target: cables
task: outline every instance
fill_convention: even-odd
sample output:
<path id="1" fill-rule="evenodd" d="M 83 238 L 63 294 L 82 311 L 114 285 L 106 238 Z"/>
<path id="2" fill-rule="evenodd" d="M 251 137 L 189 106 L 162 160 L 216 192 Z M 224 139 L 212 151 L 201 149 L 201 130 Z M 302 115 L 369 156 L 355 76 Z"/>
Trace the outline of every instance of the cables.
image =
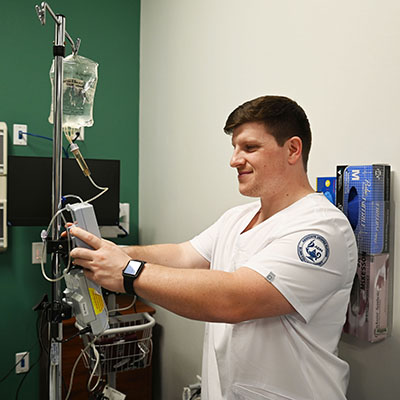
<path id="1" fill-rule="evenodd" d="M 52 218 L 46 230 L 42 231 L 41 236 L 43 243 L 41 261 L 41 269 L 43 277 L 48 281 L 53 283 L 59 281 L 64 278 L 65 272 L 60 276 L 53 279 L 53 278 L 48 277 L 45 271 L 44 264 L 45 252 L 46 248 L 46 244 L 45 240 L 46 240 L 49 234 L 50 228 L 59 214 L 63 220 L 64 224 L 68 224 L 65 218 L 62 213 L 67 208 L 62 208 L 57 211 Z M 68 255 L 71 251 L 70 240 L 70 234 L 67 228 L 68 246 Z M 63 271 L 68 271 L 70 267 L 71 261 L 71 257 L 68 258 L 68 263 L 67 268 Z"/>
<path id="2" fill-rule="evenodd" d="M 95 343 L 107 328 L 107 323 L 106 323 L 102 332 L 95 336 L 92 341 L 91 341 L 82 349 L 80 354 L 77 358 L 73 366 L 71 373 L 69 386 L 67 394 L 65 400 L 68 400 L 72 390 L 74 377 L 78 363 L 83 356 L 86 357 L 86 351 L 91 347 L 96 359 L 96 361 L 91 374 L 88 381 L 87 386 L 88 391 L 91 392 L 95 391 L 101 381 L 101 372 L 100 355 L 94 343 Z M 93 388 L 90 387 L 91 382 L 98 368 L 98 380 Z M 79 331 L 80 332 L 83 330 Z"/>
<path id="3" fill-rule="evenodd" d="M 65 343 L 73 339 L 78 336 L 82 335 L 83 334 L 89 333 L 91 330 L 91 329 L 88 325 L 87 327 L 82 329 L 78 331 L 74 334 L 68 338 L 66 339 L 61 340 L 57 340 L 57 342 L 61 343 Z"/>
<path id="4" fill-rule="evenodd" d="M 108 310 L 109 315 L 110 314 L 122 311 L 128 310 L 134 306 L 137 299 L 137 298 L 138 297 L 134 296 L 132 301 L 128 306 L 121 308 L 114 309 L 112 310 Z"/>
<path id="5" fill-rule="evenodd" d="M 86 347 L 82 350 L 81 351 L 80 355 L 77 358 L 74 364 L 71 372 L 70 381 L 67 394 L 65 398 L 65 400 L 68 400 L 72 390 L 74 377 L 77 366 L 80 360 L 85 353 L 88 348 L 97 340 L 97 337 L 95 337 L 92 341 L 88 343 Z"/>
<path id="6" fill-rule="evenodd" d="M 61 201 L 63 202 L 68 198 L 73 198 L 78 199 L 81 203 L 85 201 L 79 196 L 70 194 L 71 195 L 66 195 L 62 196 L 62 197 Z M 59 204 L 59 209 L 61 206 L 61 204 Z"/>
<path id="7" fill-rule="evenodd" d="M 85 202 L 87 202 L 89 203 L 93 201 L 104 194 L 110 188 L 106 187 L 101 187 L 96 184 L 93 180 L 91 176 L 88 176 L 88 177 L 91 182 L 97 189 L 102 190 L 100 193 L 90 199 Z"/>
<path id="8" fill-rule="evenodd" d="M 42 310 L 42 313 L 38 317 L 36 321 L 36 326 L 38 338 L 38 342 L 40 345 L 40 350 L 39 355 L 37 359 L 30 367 L 29 371 L 25 373 L 19 384 L 17 388 L 16 393 L 15 399 L 18 400 L 19 393 L 26 378 L 33 368 L 40 362 L 43 352 L 43 348 L 41 340 L 42 328 L 42 324 L 43 319 L 42 317 L 44 312 L 46 312 Z"/>
<path id="9" fill-rule="evenodd" d="M 28 375 L 29 372 L 39 363 L 41 356 L 41 354 L 36 361 L 32 364 L 29 370 L 24 376 L 21 380 L 18 386 L 16 393 L 16 400 L 18 400 L 19 393 L 25 380 Z"/>
<path id="10" fill-rule="evenodd" d="M 18 385 L 16 392 L 16 399 L 18 399 L 19 393 L 25 380 L 28 376 L 31 371 L 39 362 L 42 356 L 43 350 L 40 339 L 42 322 L 42 315 L 38 316 L 36 322 L 36 328 L 38 337 L 38 341 L 33 345 L 31 347 L 26 353 L 27 354 L 32 352 L 36 348 L 39 343 L 40 345 L 40 352 L 38 357 L 36 361 L 31 365 L 29 369 L 24 375 L 21 379 Z M 11 374 L 15 369 L 21 362 L 25 357 L 24 355 L 17 363 L 13 365 L 7 373 L 0 379 L 0 383 L 4 382 Z"/>
<path id="11" fill-rule="evenodd" d="M 37 343 L 31 347 L 26 353 L 24 357 L 21 357 L 21 359 L 11 367 L 11 369 L 0 379 L 0 383 L 4 382 L 10 375 L 14 370 L 15 372 L 15 368 L 20 364 L 27 354 L 31 352 L 37 345 Z"/>
<path id="12" fill-rule="evenodd" d="M 53 141 L 53 139 L 49 137 L 36 134 L 32 133 L 19 131 L 19 136 L 21 139 L 22 135 L 25 135 L 35 137 L 51 141 Z M 62 147 L 64 154 L 66 158 L 70 158 L 69 157 L 67 150 L 63 147 Z"/>
<path id="13" fill-rule="evenodd" d="M 100 357 L 100 355 L 96 347 L 93 342 L 91 345 L 92 350 L 95 356 L 96 360 L 95 364 L 92 371 L 87 384 L 87 388 L 89 392 L 94 392 L 100 383 L 101 379 Z M 96 372 L 97 368 L 99 368 L 98 375 L 98 379 L 96 383 L 93 388 L 90 385 L 92 380 Z"/>
<path id="14" fill-rule="evenodd" d="M 56 219 L 60 214 L 65 226 L 67 225 L 67 221 L 62 213 L 67 210 L 65 207 L 59 209 L 54 215 L 51 220 L 46 230 L 41 232 L 43 233 L 41 235 L 43 243 L 41 259 L 41 271 L 44 278 L 48 281 L 53 283 L 61 280 L 70 269 L 71 263 L 71 258 L 69 255 L 67 266 L 62 275 L 53 279 L 53 278 L 48 277 L 45 271 L 44 263 L 46 246 L 46 240 L 49 234 L 52 225 Z M 94 186 L 103 191 L 98 194 L 85 202 L 89 203 L 93 201 L 105 193 L 108 189 L 108 187 L 101 187 L 96 184 L 90 176 L 88 177 Z M 62 201 L 68 198 L 77 198 L 80 202 L 84 202 L 80 196 L 70 194 L 62 197 Z M 68 254 L 70 254 L 71 248 L 71 243 L 69 229 L 66 230 L 67 236 L 68 250 Z M 61 204 L 58 205 L 61 207 Z"/>
<path id="15" fill-rule="evenodd" d="M 69 388 L 65 400 L 68 400 L 72 390 L 74 377 L 77 366 L 80 360 L 83 356 L 86 357 L 86 351 L 91 347 L 96 358 L 95 365 L 89 379 L 87 386 L 88 390 L 92 393 L 97 388 L 101 380 L 101 372 L 100 355 L 94 343 L 98 340 L 101 335 L 105 332 L 108 326 L 108 318 L 109 314 L 107 310 L 107 321 L 104 326 L 102 330 L 98 335 L 94 336 L 93 340 L 88 343 L 81 351 L 80 355 L 77 358 L 74 364 L 71 372 Z M 96 369 L 100 369 L 98 373 L 99 377 L 98 380 L 93 388 L 90 388 L 90 384 L 96 371 Z M 86 328 L 79 330 L 79 333 L 85 331 Z"/>
<path id="16" fill-rule="evenodd" d="M 67 209 L 64 202 L 68 198 L 74 198 L 81 202 L 84 202 L 81 197 L 71 194 L 63 196 L 58 206 L 58 209 L 52 217 L 47 229 L 42 231 L 41 237 L 43 242 L 41 262 L 41 271 L 44 278 L 48 281 L 53 283 L 62 280 L 70 270 L 71 262 L 71 242 L 69 229 L 66 230 L 68 249 L 68 259 L 67 266 L 59 276 L 47 276 L 44 264 L 46 248 L 46 242 L 51 228 L 56 220 L 57 228 L 57 237 L 50 242 L 52 247 L 52 252 L 65 254 L 66 247 L 59 238 L 60 220 L 56 218 L 61 218 L 66 226 L 67 222 L 63 214 Z M 107 318 L 101 333 L 97 335 L 82 349 L 73 366 L 66 398 L 68 400 L 71 394 L 75 372 L 80 360 L 90 348 L 95 358 L 90 361 L 95 361 L 94 366 L 89 378 L 87 385 L 88 391 L 93 392 L 98 388 L 101 381 L 101 370 L 100 355 L 95 343 L 100 336 L 108 327 L 108 313 Z M 78 145 L 74 142 L 77 138 L 75 130 L 71 128 L 64 128 L 63 131 L 66 138 L 69 143 L 69 147 L 84 175 L 89 178 L 92 185 L 101 192 L 86 201 L 88 203 L 92 202 L 104 194 L 110 188 L 98 186 L 91 177 L 91 173 L 79 149 Z M 70 338 L 58 342 L 63 343 L 79 335 L 87 333 L 91 329 L 87 327 L 80 330 Z M 93 378 L 97 372 L 99 376 L 94 385 L 92 385 Z M 129 307 L 134 306 L 135 299 Z M 58 245 L 62 250 L 60 251 Z M 20 388 L 19 386 L 17 396 Z"/>

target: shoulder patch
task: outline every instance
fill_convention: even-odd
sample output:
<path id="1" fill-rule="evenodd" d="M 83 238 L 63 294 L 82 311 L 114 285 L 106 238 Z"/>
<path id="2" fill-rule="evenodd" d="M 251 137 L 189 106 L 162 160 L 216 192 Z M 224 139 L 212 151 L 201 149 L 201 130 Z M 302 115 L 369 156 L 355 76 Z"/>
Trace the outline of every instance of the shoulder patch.
<path id="1" fill-rule="evenodd" d="M 323 266 L 327 261 L 329 257 L 330 251 L 329 246 L 327 240 L 323 237 L 317 234 L 310 234 L 303 237 L 299 242 L 297 246 L 297 252 L 299 257 L 301 261 L 312 264 L 318 266 Z"/>

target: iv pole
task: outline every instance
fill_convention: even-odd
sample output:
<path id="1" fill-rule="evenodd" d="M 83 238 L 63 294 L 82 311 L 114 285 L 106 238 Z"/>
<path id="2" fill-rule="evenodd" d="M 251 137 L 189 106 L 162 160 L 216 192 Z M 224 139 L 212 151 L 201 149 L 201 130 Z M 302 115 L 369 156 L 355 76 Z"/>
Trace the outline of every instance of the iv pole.
<path id="1" fill-rule="evenodd" d="M 56 15 L 46 2 L 42 2 L 40 6 L 36 5 L 35 7 L 39 20 L 43 26 L 46 22 L 46 12 L 47 10 L 55 21 L 55 39 L 53 48 L 54 62 L 54 80 L 53 103 L 53 147 L 52 170 L 52 215 L 55 215 L 58 210 L 61 203 L 62 187 L 62 127 L 63 105 L 63 59 L 65 56 L 65 38 L 67 38 L 71 45 L 73 53 L 77 54 L 80 44 L 80 38 L 74 43 L 65 28 L 66 21 L 64 15 Z M 49 330 L 50 349 L 49 356 L 49 400 L 61 400 L 62 394 L 62 344 L 59 342 L 62 340 L 63 330 L 62 321 L 59 317 L 62 296 L 61 289 L 61 285 L 59 281 L 52 283 L 52 297 Z M 52 240 L 56 241 L 60 238 L 61 228 L 61 218 L 59 215 L 55 220 L 52 226 Z M 59 254 L 53 252 L 52 259 L 52 272 L 54 278 L 60 276 L 60 263 Z"/>

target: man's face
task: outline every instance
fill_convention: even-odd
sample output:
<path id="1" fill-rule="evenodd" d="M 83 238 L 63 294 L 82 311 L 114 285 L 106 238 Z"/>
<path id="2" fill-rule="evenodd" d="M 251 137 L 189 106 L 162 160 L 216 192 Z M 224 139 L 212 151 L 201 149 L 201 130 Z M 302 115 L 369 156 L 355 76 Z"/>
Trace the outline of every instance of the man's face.
<path id="1" fill-rule="evenodd" d="M 232 144 L 234 148 L 233 154 L 230 162 L 230 166 L 237 169 L 238 173 L 239 187 L 240 193 L 247 196 L 268 199 L 280 194 L 284 185 L 285 173 L 287 166 L 287 149 L 285 145 L 281 147 L 277 143 L 275 139 L 266 129 L 262 123 L 254 122 L 250 122 L 241 125 L 234 129 L 232 137 Z"/>

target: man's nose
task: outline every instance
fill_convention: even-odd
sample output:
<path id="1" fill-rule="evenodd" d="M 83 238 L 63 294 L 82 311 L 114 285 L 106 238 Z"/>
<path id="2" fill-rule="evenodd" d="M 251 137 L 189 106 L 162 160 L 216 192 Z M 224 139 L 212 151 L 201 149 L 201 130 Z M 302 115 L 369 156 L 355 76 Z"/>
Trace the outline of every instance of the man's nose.
<path id="1" fill-rule="evenodd" d="M 241 154 L 238 150 L 234 150 L 232 156 L 230 160 L 230 166 L 233 168 L 235 168 L 243 164 L 244 162 L 243 156 Z"/>

